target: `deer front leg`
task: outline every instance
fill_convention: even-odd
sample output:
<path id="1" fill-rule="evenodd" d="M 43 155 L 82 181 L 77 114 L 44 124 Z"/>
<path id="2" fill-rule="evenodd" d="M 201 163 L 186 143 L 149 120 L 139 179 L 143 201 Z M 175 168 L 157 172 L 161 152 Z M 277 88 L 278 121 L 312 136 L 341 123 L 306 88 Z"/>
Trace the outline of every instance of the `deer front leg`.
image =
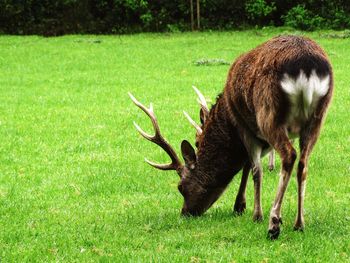
<path id="1" fill-rule="evenodd" d="M 259 162 L 255 164 L 254 163 L 252 174 L 253 172 L 254 190 L 254 204 L 253 221 L 255 221 L 259 222 L 263 220 L 263 215 L 261 201 L 261 194 L 262 174 L 263 176 L 260 160 L 259 161 Z"/>
<path id="2" fill-rule="evenodd" d="M 247 135 L 244 138 L 245 145 L 249 156 L 252 167 L 252 171 L 254 184 L 254 204 L 253 221 L 262 221 L 263 219 L 263 215 L 261 201 L 261 194 L 262 174 L 263 176 L 261 162 L 262 151 L 262 147 L 258 141 L 253 138 Z"/>
<path id="3" fill-rule="evenodd" d="M 262 173 L 261 158 L 262 148 L 256 144 L 252 144 L 250 150 L 250 155 L 252 160 L 252 164 L 253 164 L 252 170 L 254 185 L 254 204 L 253 221 L 257 221 L 259 222 L 263 220 L 263 215 L 261 201 L 261 188 L 263 172 Z"/>
<path id="4" fill-rule="evenodd" d="M 250 163 L 247 163 L 243 168 L 242 176 L 238 192 L 236 198 L 235 204 L 233 209 L 236 214 L 240 215 L 245 211 L 246 207 L 246 197 L 245 197 L 247 182 L 249 174 L 251 167 Z"/>

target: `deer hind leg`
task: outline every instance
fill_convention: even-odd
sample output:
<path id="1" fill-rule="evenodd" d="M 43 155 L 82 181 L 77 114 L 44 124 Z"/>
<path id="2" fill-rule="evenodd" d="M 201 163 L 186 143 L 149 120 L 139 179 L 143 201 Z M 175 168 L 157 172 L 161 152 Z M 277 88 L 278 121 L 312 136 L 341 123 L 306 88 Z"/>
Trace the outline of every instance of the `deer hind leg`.
<path id="1" fill-rule="evenodd" d="M 305 129 L 302 130 L 300 137 L 300 152 L 301 156 L 298 165 L 297 174 L 298 196 L 298 207 L 297 214 L 294 226 L 294 230 L 304 230 L 304 199 L 306 183 L 308 160 L 311 153 L 312 149 L 316 142 L 318 137 L 321 125 L 321 119 L 312 119 Z"/>
<path id="2" fill-rule="evenodd" d="M 280 154 L 282 162 L 282 166 L 279 183 L 273 206 L 270 213 L 268 232 L 269 237 L 272 239 L 278 238 L 280 231 L 280 224 L 282 223 L 281 216 L 281 208 L 283 200 L 284 195 L 287 188 L 293 167 L 296 157 L 296 152 L 287 135 L 285 129 L 281 128 L 275 130 L 273 138 L 271 138 L 270 142 L 279 154 Z"/>
<path id="3" fill-rule="evenodd" d="M 275 168 L 275 151 L 273 149 L 269 152 L 268 159 L 268 167 L 269 171 L 273 171 Z M 294 144 L 294 140 L 292 139 L 290 140 L 292 144 Z"/>
<path id="4" fill-rule="evenodd" d="M 251 170 L 251 166 L 249 162 L 247 162 L 244 167 L 243 169 L 242 176 L 238 192 L 236 198 L 233 210 L 235 211 L 233 212 L 239 215 L 240 215 L 245 211 L 246 207 L 246 197 L 245 197 L 247 182 L 250 170 Z"/>

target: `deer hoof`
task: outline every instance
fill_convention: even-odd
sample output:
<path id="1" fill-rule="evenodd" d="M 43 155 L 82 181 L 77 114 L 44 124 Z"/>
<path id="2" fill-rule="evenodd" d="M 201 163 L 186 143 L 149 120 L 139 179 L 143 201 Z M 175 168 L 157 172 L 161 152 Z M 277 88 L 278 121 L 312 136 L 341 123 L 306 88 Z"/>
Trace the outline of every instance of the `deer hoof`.
<path id="1" fill-rule="evenodd" d="M 246 202 L 236 202 L 234 206 L 234 213 L 237 215 L 242 215 L 244 212 L 246 208 Z"/>
<path id="2" fill-rule="evenodd" d="M 261 209 L 254 211 L 253 217 L 253 221 L 256 222 L 262 222 L 264 218 L 263 214 Z"/>
<path id="3" fill-rule="evenodd" d="M 280 233 L 280 224 L 282 224 L 282 219 L 279 217 L 275 216 L 271 218 L 270 217 L 270 221 L 268 233 L 268 237 L 272 240 L 273 240 L 277 239 Z"/>
<path id="4" fill-rule="evenodd" d="M 304 224 L 300 222 L 296 222 L 294 225 L 293 229 L 296 231 L 298 231 L 303 232 L 304 230 Z"/>
<path id="5" fill-rule="evenodd" d="M 272 240 L 274 240 L 278 238 L 280 233 L 280 229 L 279 227 L 275 227 L 273 228 L 268 230 L 268 237 Z"/>
<path id="6" fill-rule="evenodd" d="M 262 222 L 263 220 L 263 216 L 261 212 L 257 212 L 259 213 L 254 213 L 253 216 L 253 221 L 256 222 Z"/>

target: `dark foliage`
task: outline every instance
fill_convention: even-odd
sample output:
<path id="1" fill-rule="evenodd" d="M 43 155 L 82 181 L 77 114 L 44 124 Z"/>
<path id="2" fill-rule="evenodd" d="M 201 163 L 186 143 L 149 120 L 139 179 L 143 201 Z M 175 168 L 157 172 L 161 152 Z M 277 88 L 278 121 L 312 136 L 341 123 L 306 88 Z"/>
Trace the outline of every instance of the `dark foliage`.
<path id="1" fill-rule="evenodd" d="M 0 0 L 0 32 L 12 34 L 27 34 L 58 35 L 70 33 L 128 33 L 144 31 L 181 31 L 190 30 L 190 7 L 189 0 L 98 0 Z M 250 26 L 281 25 L 286 25 L 300 29 L 309 30 L 321 28 L 343 29 L 350 27 L 350 2 L 345 0 L 231 0 L 201 0 L 201 29 L 230 29 Z"/>

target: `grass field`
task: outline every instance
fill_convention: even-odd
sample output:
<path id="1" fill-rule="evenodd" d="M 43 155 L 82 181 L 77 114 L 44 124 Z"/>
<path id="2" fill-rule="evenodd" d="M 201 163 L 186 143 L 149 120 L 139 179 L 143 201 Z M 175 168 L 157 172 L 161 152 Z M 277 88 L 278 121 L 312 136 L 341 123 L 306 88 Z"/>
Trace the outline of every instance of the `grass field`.
<path id="1" fill-rule="evenodd" d="M 247 212 L 241 217 L 232 216 L 232 208 L 241 175 L 236 176 L 225 193 L 203 217 L 186 219 L 179 216 L 183 198 L 177 190 L 178 177 L 175 172 L 161 172 L 150 167 L 142 161 L 144 157 L 160 162 L 167 161 L 167 156 L 159 149 L 139 136 L 132 125 L 133 119 L 146 130 L 151 131 L 151 124 L 144 114 L 134 106 L 127 95 L 129 90 L 145 105 L 152 101 L 163 133 L 179 152 L 180 140 L 187 139 L 193 143 L 195 132 L 182 115 L 184 109 L 197 119 L 198 107 L 192 85 L 197 85 L 212 103 L 223 88 L 229 65 L 196 66 L 194 62 L 204 58 L 219 58 L 231 62 L 240 54 L 275 35 L 289 32 L 273 29 L 259 31 L 168 34 L 143 34 L 127 36 L 67 36 L 55 38 L 0 36 L 0 262 L 46 261 L 184 262 L 350 262 L 350 124 L 349 120 L 350 98 L 350 39 L 330 38 L 327 32 L 308 33 L 328 52 L 334 68 L 335 80 L 335 93 L 321 136 L 311 156 L 305 204 L 306 231 L 302 233 L 292 231 L 297 206 L 297 193 L 294 173 L 284 200 L 282 233 L 277 241 L 267 240 L 267 220 L 278 182 L 279 159 L 276 171 L 268 172 L 265 159 L 262 202 L 265 220 L 261 223 L 252 223 L 253 197 L 253 186 L 251 178 L 248 183 Z"/>

